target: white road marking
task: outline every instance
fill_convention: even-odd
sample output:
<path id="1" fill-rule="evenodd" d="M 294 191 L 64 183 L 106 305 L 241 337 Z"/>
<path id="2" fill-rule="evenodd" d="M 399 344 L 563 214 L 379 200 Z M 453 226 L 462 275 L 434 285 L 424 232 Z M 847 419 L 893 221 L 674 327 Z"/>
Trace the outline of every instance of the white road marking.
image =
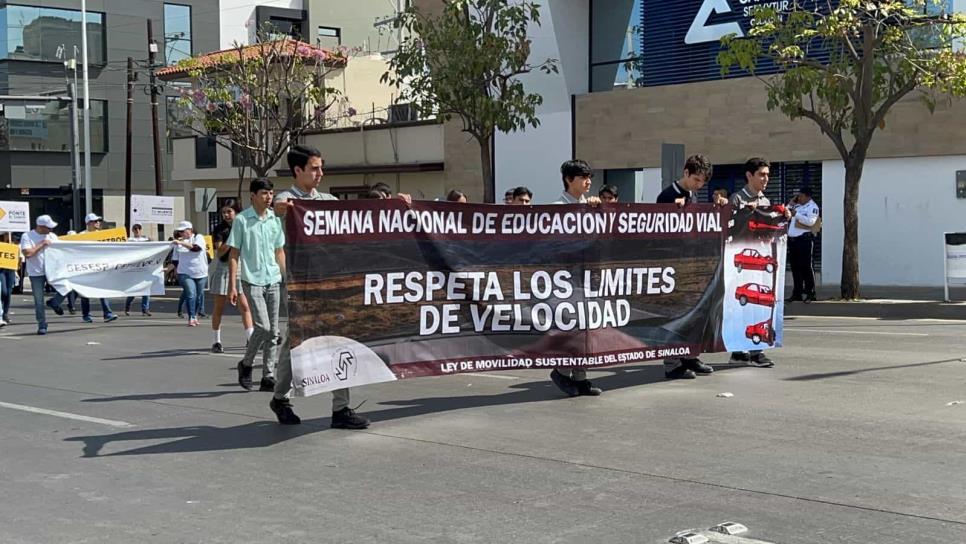
<path id="1" fill-rule="evenodd" d="M 519 377 L 503 375 L 482 373 L 473 373 L 473 377 L 482 377 L 494 379 L 511 380 L 515 380 L 520 379 Z"/>
<path id="2" fill-rule="evenodd" d="M 901 323 L 910 322 L 924 322 L 947 323 L 957 323 L 966 324 L 965 320 L 957 319 L 919 318 L 915 319 L 891 320 L 887 320 L 877 317 L 840 316 L 800 315 L 785 315 L 786 320 L 791 320 L 787 318 L 794 318 L 794 320 L 821 319 L 850 320 L 888 321 L 894 322 L 899 321 L 893 326 L 902 326 Z"/>
<path id="3" fill-rule="evenodd" d="M 898 336 L 912 336 L 925 337 L 930 336 L 930 334 L 924 333 L 908 333 L 890 332 L 868 331 L 844 331 L 836 330 L 814 329 L 791 327 L 786 326 L 785 329 L 801 332 L 811 332 L 827 334 L 854 334 Z"/>
<path id="4" fill-rule="evenodd" d="M 748 538 L 735 535 L 729 535 L 708 531 L 698 531 L 698 534 L 705 536 L 710 543 L 725 544 L 775 544 L 771 542 Z"/>
<path id="5" fill-rule="evenodd" d="M 189 352 L 185 352 L 186 355 L 218 356 L 227 357 L 238 359 L 240 357 L 244 357 L 244 353 L 233 354 L 231 353 L 213 353 L 209 351 L 191 351 Z"/>
<path id="6" fill-rule="evenodd" d="M 10 403 L 0 402 L 0 407 L 40 414 L 87 422 L 100 424 L 114 427 L 123 428 L 133 427 L 134 425 L 126 422 L 99 418 L 64 412 L 57 411 Z"/>
<path id="7" fill-rule="evenodd" d="M 21 336 L 7 335 L 0 335 L 0 339 L 21 340 L 25 338 Z"/>

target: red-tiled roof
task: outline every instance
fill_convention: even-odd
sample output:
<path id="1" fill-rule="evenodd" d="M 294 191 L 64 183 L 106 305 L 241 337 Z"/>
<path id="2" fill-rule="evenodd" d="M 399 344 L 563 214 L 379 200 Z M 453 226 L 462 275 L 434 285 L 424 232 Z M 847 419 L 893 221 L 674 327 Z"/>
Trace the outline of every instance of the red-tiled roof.
<path id="1" fill-rule="evenodd" d="M 174 79 L 187 75 L 196 63 L 209 67 L 238 59 L 240 53 L 244 59 L 256 58 L 270 52 L 281 50 L 284 55 L 296 54 L 305 58 L 320 61 L 331 67 L 341 67 L 346 65 L 347 61 L 345 52 L 323 48 L 292 39 L 285 39 L 272 42 L 262 42 L 238 48 L 232 48 L 200 55 L 192 58 L 190 63 L 184 62 L 158 69 L 155 74 L 162 79 Z"/>

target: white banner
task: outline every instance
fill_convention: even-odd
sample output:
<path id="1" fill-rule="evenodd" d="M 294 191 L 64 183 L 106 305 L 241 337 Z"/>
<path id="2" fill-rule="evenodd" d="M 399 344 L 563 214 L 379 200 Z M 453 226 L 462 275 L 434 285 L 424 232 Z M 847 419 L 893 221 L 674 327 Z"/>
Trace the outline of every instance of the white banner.
<path id="1" fill-rule="evenodd" d="M 30 221 L 29 205 L 27 202 L 7 201 L 0 201 L 0 232 L 26 232 L 31 230 Z"/>
<path id="2" fill-rule="evenodd" d="M 336 389 L 349 388 L 360 385 L 393 381 L 397 379 L 384 360 L 366 346 L 351 339 L 335 336 L 311 337 L 291 350 L 293 389 L 293 395 L 297 397 L 305 397 Z"/>
<path id="3" fill-rule="evenodd" d="M 167 242 L 119 243 L 58 241 L 45 249 L 45 271 L 48 282 L 61 294 L 65 295 L 73 290 L 85 298 L 118 298 L 131 296 L 164 294 L 164 278 L 163 267 L 165 259 L 173 246 Z"/>
<path id="4" fill-rule="evenodd" d="M 145 224 L 155 224 L 172 225 L 174 222 L 174 197 L 169 197 L 145 195 L 131 195 L 131 217 L 132 225 L 136 223 Z"/>

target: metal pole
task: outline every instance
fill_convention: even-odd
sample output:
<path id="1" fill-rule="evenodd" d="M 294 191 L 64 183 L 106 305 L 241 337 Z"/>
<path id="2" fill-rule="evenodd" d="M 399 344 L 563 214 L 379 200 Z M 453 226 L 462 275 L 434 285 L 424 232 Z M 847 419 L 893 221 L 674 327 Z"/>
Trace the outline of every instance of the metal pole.
<path id="1" fill-rule="evenodd" d="M 81 220 L 80 189 L 80 178 L 81 174 L 80 163 L 79 130 L 78 129 L 77 108 L 76 85 L 71 80 L 68 70 L 73 71 L 76 75 L 76 60 L 69 60 L 64 62 L 65 68 L 65 77 L 69 102 L 69 114 L 71 119 L 70 136 L 69 142 L 71 151 L 72 178 L 72 230 L 77 230 Z"/>
<path id="2" fill-rule="evenodd" d="M 128 57 L 127 62 L 127 115 L 126 138 L 125 189 L 125 200 L 124 223 L 127 229 L 131 229 L 131 219 L 130 215 L 132 184 L 132 162 L 133 140 L 133 117 L 134 95 L 134 83 L 135 79 L 134 70 L 134 62 L 132 57 Z"/>
<path id="3" fill-rule="evenodd" d="M 93 200 L 92 196 L 90 126 L 90 112 L 88 58 L 87 31 L 87 21 L 86 0 L 81 0 L 82 22 L 81 44 L 82 50 L 83 74 L 84 116 L 83 120 L 84 136 L 84 165 L 85 187 L 85 213 L 90 214 L 93 210 Z"/>
<path id="4" fill-rule="evenodd" d="M 79 133 L 77 109 L 77 105 L 76 88 L 74 82 L 68 82 L 68 95 L 70 98 L 70 106 L 69 110 L 71 119 L 70 142 L 72 158 L 72 186 L 73 230 L 80 231 L 80 225 L 82 225 L 82 213 L 80 193 L 81 187 L 81 171 L 80 156 Z"/>

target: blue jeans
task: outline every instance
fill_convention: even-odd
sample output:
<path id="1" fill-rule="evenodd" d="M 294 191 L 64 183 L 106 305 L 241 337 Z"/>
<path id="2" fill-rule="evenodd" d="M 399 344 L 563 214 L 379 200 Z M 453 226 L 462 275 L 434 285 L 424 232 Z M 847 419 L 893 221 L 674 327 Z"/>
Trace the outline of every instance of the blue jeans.
<path id="1" fill-rule="evenodd" d="M 185 274 L 179 274 L 178 277 L 183 289 L 183 295 L 186 299 L 188 318 L 193 319 L 197 318 L 198 312 L 204 310 L 204 291 L 207 281 L 207 276 L 196 278 L 191 278 Z"/>
<path id="2" fill-rule="evenodd" d="M 149 310 L 150 298 L 147 294 L 141 297 L 141 311 L 145 312 Z M 136 297 L 132 296 L 128 296 L 126 300 L 125 306 L 125 310 L 129 311 L 132 303 Z"/>
<path id="3" fill-rule="evenodd" d="M 81 301 L 82 313 L 83 317 L 88 318 L 90 317 L 90 300 L 87 298 L 81 297 Z M 99 299 L 102 311 L 105 318 L 109 316 L 113 313 L 111 307 L 106 299 Z"/>
<path id="4" fill-rule="evenodd" d="M 44 298 L 45 294 L 46 280 L 45 276 L 30 276 L 31 286 L 34 301 L 35 311 L 35 316 L 39 329 L 47 329 L 45 300 Z M 64 297 L 58 293 L 57 292 L 50 300 L 50 306 L 58 307 L 62 304 Z"/>
<path id="5" fill-rule="evenodd" d="M 6 321 L 9 316 L 11 300 L 11 295 L 16 279 L 15 270 L 3 269 L 0 272 L 0 318 Z"/>
<path id="6" fill-rule="evenodd" d="M 72 314 L 75 311 L 76 303 L 78 296 L 75 291 L 70 291 L 66 297 L 68 307 Z"/>

